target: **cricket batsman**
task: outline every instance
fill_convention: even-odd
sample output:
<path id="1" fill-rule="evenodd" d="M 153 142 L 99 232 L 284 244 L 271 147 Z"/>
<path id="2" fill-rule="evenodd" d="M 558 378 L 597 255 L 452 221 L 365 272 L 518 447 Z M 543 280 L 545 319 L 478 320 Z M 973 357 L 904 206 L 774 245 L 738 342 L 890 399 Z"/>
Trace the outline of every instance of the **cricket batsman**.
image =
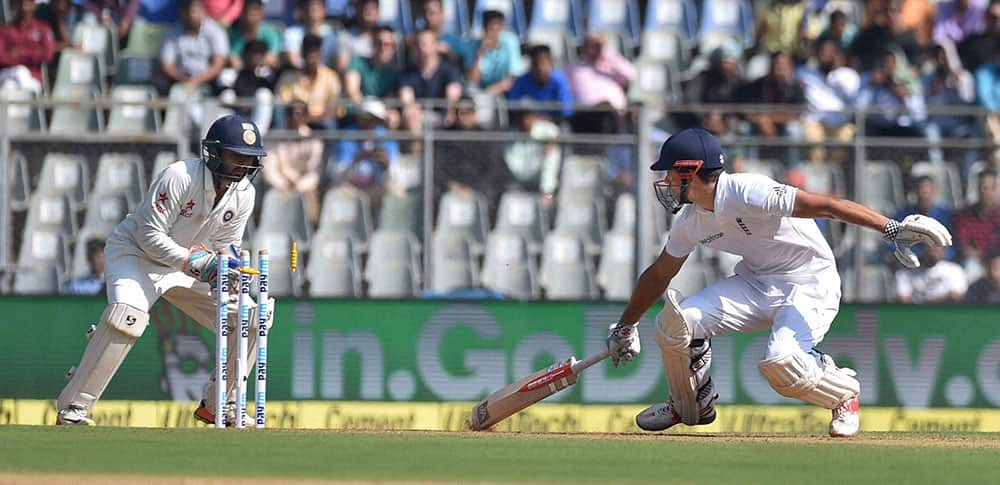
<path id="1" fill-rule="evenodd" d="M 655 333 L 671 391 L 667 402 L 651 406 L 636 416 L 636 424 L 645 431 L 661 431 L 677 424 L 704 425 L 715 421 L 718 395 L 710 378 L 711 338 L 726 333 L 770 330 L 769 340 L 758 369 L 778 394 L 833 410 L 829 431 L 835 437 L 855 436 L 860 430 L 859 407 L 860 384 L 853 369 L 838 367 L 830 356 L 817 350 L 838 311 L 842 286 L 831 249 L 812 218 L 830 218 L 880 231 L 886 241 L 895 243 L 895 256 L 906 268 L 920 266 L 911 248 L 918 243 L 940 246 L 951 246 L 952 236 L 936 219 L 914 214 L 901 221 L 892 220 L 856 202 L 811 193 L 779 183 L 763 175 L 725 172 L 723 151 L 718 141 L 704 129 L 688 129 L 674 134 L 664 143 L 652 170 L 667 173 L 653 185 L 658 199 L 675 217 L 665 247 L 654 263 L 643 272 L 618 323 L 610 325 L 607 346 L 615 366 L 628 362 L 640 351 L 637 322 L 666 290 L 665 306 L 656 318 Z M 733 276 L 717 282 L 686 299 L 668 286 L 697 244 L 743 257 Z"/>
<path id="2" fill-rule="evenodd" d="M 248 119 L 230 114 L 214 121 L 202 143 L 202 156 L 170 164 L 156 179 L 138 207 L 118 225 L 107 239 L 105 276 L 108 302 L 78 364 L 58 399 L 57 425 L 93 425 L 90 413 L 135 342 L 148 327 L 150 308 L 161 296 L 204 327 L 215 330 L 216 301 L 213 295 L 217 278 L 217 256 L 220 251 L 233 251 L 229 272 L 238 280 L 238 250 L 247 222 L 254 209 L 255 191 L 251 181 L 261 168 L 261 158 L 266 156 L 258 127 Z M 195 417 L 206 423 L 214 422 L 214 371 Z M 236 295 L 232 295 L 229 322 L 236 322 Z M 236 378 L 229 380 L 229 400 L 234 402 Z M 251 311 L 250 325 L 257 325 L 256 306 Z M 236 369 L 234 351 L 230 356 L 228 369 Z M 257 331 L 250 330 L 250 347 L 254 345 Z M 250 352 L 249 370 L 254 367 L 255 352 Z M 230 331 L 231 348 L 239 332 Z M 267 307 L 273 316 L 273 299 Z"/>

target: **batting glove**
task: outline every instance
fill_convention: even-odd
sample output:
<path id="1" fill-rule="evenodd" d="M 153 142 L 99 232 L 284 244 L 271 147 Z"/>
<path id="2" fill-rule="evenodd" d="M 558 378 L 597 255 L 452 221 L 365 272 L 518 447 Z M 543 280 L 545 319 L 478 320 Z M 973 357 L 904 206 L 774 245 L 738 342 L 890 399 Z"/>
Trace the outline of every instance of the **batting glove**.
<path id="1" fill-rule="evenodd" d="M 615 367 L 630 362 L 634 357 L 640 353 L 641 348 L 637 324 L 628 324 L 619 322 L 610 325 L 607 340 L 607 345 L 610 356 Z"/>
<path id="2" fill-rule="evenodd" d="M 931 217 L 916 214 L 908 216 L 901 222 L 890 219 L 883 230 L 883 239 L 888 242 L 895 243 L 896 247 L 894 254 L 898 261 L 908 268 L 916 268 L 920 266 L 919 260 L 912 250 L 912 246 L 919 243 L 938 246 L 952 246 L 952 237 L 949 231 L 938 221 Z"/>
<path id="3" fill-rule="evenodd" d="M 214 289 L 217 283 L 218 275 L 218 254 L 199 244 L 191 247 L 186 261 L 182 268 L 183 272 L 188 275 L 203 282 L 209 283 Z M 228 261 L 228 272 L 231 274 L 239 269 L 240 264 L 237 258 L 230 257 Z"/>

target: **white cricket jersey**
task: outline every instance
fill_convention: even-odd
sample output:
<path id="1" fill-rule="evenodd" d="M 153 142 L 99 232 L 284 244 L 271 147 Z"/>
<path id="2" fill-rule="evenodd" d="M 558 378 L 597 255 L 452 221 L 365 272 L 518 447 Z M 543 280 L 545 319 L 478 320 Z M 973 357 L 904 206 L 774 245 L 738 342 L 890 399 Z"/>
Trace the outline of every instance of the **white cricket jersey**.
<path id="1" fill-rule="evenodd" d="M 139 205 L 117 226 L 107 240 L 108 249 L 124 254 L 132 254 L 180 270 L 186 261 L 191 246 L 201 244 L 217 252 L 233 244 L 240 247 L 247 221 L 254 210 L 255 188 L 245 180 L 238 184 L 233 183 L 214 208 L 215 190 L 211 172 L 200 158 L 172 163 L 157 177 Z"/>
<path id="2" fill-rule="evenodd" d="M 683 257 L 692 252 L 698 244 L 744 257 L 736 268 L 736 273 L 746 276 L 793 275 L 799 274 L 814 275 L 825 269 L 836 267 L 833 252 L 813 220 L 791 217 L 797 188 L 777 182 L 763 175 L 742 173 L 734 174 L 722 173 L 717 182 L 713 212 L 691 204 L 686 204 L 673 221 L 664 250 L 674 257 Z"/>

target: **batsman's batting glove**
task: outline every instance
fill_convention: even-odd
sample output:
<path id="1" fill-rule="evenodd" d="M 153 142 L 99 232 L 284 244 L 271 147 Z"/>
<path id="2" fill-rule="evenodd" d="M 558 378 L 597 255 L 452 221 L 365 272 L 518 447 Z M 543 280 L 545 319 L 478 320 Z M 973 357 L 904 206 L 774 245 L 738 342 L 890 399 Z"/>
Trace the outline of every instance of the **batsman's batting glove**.
<path id="1" fill-rule="evenodd" d="M 203 245 L 195 245 L 190 248 L 188 257 L 182 268 L 184 273 L 200 281 L 208 283 L 215 289 L 218 277 L 218 255 Z M 238 271 L 240 261 L 236 258 L 229 258 L 228 263 L 228 273 L 232 275 L 232 271 Z"/>
<path id="2" fill-rule="evenodd" d="M 894 254 L 898 261 L 908 268 L 916 268 L 920 266 L 919 260 L 912 250 L 912 246 L 919 243 L 938 246 L 952 246 L 952 237 L 949 231 L 936 219 L 922 215 L 916 214 L 908 216 L 901 222 L 890 219 L 883 230 L 883 239 L 887 242 L 895 243 L 896 247 Z"/>
<path id="3" fill-rule="evenodd" d="M 641 348 L 637 324 L 628 324 L 619 322 L 610 325 L 607 340 L 607 345 L 610 356 L 615 367 L 630 362 L 634 357 L 640 353 Z"/>

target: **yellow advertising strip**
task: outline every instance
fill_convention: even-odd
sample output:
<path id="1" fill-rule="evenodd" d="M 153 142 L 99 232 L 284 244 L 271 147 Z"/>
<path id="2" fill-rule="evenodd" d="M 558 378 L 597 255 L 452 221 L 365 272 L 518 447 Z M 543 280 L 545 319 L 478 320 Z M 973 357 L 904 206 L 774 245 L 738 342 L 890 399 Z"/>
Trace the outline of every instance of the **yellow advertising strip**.
<path id="1" fill-rule="evenodd" d="M 450 431 L 465 430 L 469 413 L 474 403 L 417 403 L 306 401 L 268 402 L 268 427 L 299 429 L 421 430 Z M 502 431 L 581 433 L 612 433 L 639 432 L 632 419 L 644 406 L 538 404 L 500 423 L 496 429 Z M 830 417 L 829 411 L 809 406 L 734 406 L 719 406 L 718 419 L 710 425 L 691 428 L 682 425 L 672 428 L 670 432 L 741 433 L 826 433 Z M 862 407 L 862 430 L 867 431 L 903 431 L 1000 432 L 1000 409 L 939 408 L 935 409 L 918 409 Z M 101 401 L 93 415 L 98 425 L 137 427 L 205 427 L 202 423 L 195 421 L 192 414 L 198 404 L 166 401 Z M 0 399 L 0 424 L 51 425 L 55 420 L 55 401 Z"/>

